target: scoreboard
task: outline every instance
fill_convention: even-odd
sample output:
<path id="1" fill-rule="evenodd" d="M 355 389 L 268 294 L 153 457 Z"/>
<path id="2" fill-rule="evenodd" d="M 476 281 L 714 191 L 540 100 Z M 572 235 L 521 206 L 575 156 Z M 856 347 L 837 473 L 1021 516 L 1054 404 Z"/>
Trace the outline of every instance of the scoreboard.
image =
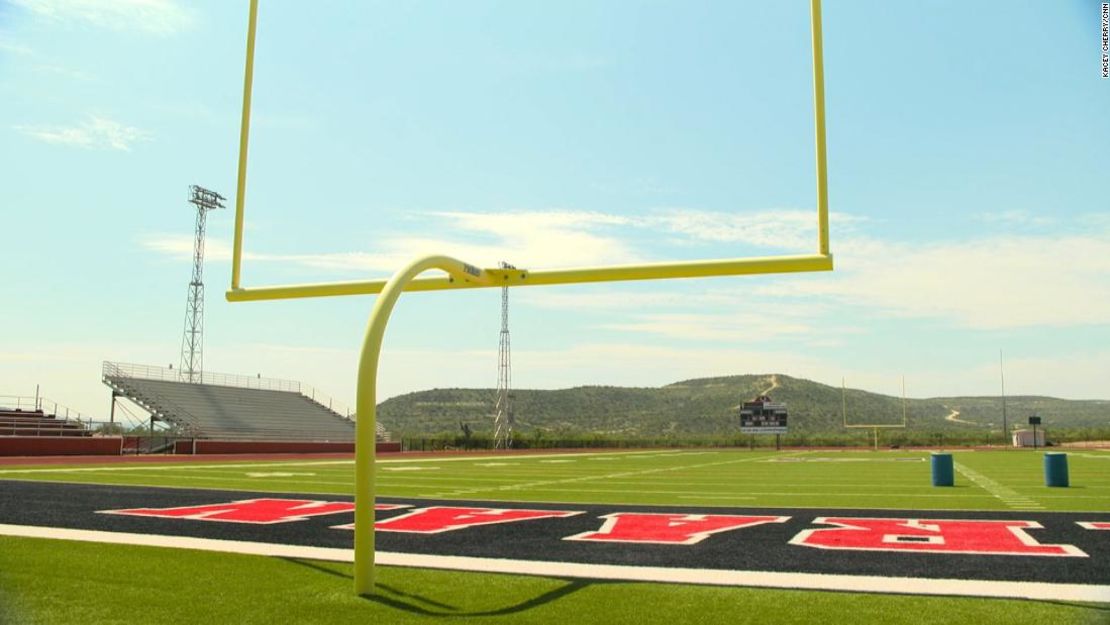
<path id="1" fill-rule="evenodd" d="M 741 433 L 758 434 L 787 434 L 787 411 L 785 403 L 775 403 L 765 396 L 742 404 L 740 412 Z"/>

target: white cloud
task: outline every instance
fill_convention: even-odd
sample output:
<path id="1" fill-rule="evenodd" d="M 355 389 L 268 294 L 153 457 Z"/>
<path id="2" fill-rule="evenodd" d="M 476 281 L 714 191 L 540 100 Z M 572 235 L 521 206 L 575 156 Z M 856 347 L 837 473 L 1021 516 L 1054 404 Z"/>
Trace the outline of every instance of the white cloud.
<path id="1" fill-rule="evenodd" d="M 842 336 L 860 333 L 860 329 L 841 325 L 830 325 L 827 319 L 830 307 L 819 302 L 808 301 L 805 306 L 796 306 L 791 299 L 755 297 L 748 287 L 731 286 L 716 290 L 692 291 L 687 290 L 571 292 L 552 290 L 523 290 L 517 298 L 518 304 L 545 310 L 568 310 L 580 313 L 609 313 L 607 319 L 617 319 L 593 326 L 603 329 L 678 340 L 742 344 L 786 338 L 801 340 L 808 346 L 835 346 L 843 343 Z"/>
<path id="2" fill-rule="evenodd" d="M 816 215 L 811 211 L 772 211 L 732 215 L 718 212 L 675 210 L 664 215 L 644 220 L 644 225 L 701 240 L 723 243 L 743 243 L 778 249 L 816 249 Z"/>
<path id="3" fill-rule="evenodd" d="M 932 318 L 975 329 L 1104 324 L 1110 317 L 1110 237 L 1100 228 L 1087 228 L 1085 234 L 1004 235 L 917 245 L 849 235 L 837 237 L 836 271 L 818 276 L 798 276 L 737 291 L 579 292 L 528 293 L 523 300 L 542 307 L 659 312 L 660 307 L 716 313 L 708 308 L 742 310 L 754 294 L 784 304 L 805 296 L 810 320 L 835 305 L 843 311 L 875 317 Z M 602 265 L 641 262 L 647 257 L 637 246 L 647 248 L 651 239 L 633 238 L 637 230 L 652 228 L 656 235 L 682 235 L 702 241 L 727 241 L 766 246 L 803 244 L 808 226 L 813 233 L 813 217 L 808 211 L 778 211 L 729 216 L 706 212 L 676 211 L 644 217 L 569 211 L 502 213 L 444 212 L 421 216 L 431 233 L 425 236 L 384 236 L 373 253 L 340 253 L 293 255 L 254 254 L 249 258 L 366 275 L 390 273 L 420 253 L 448 253 L 486 267 L 503 259 L 530 268 Z M 639 315 L 620 329 L 706 339 L 711 328 L 720 337 L 733 333 L 716 322 L 694 327 L 705 320 L 650 318 Z M 144 246 L 185 256 L 191 253 L 191 238 L 184 236 L 149 238 Z M 758 322 L 771 335 L 802 334 L 802 325 L 792 320 Z M 848 215 L 838 216 L 843 225 L 863 221 Z M 222 253 L 228 248 L 216 240 L 213 251 Z M 664 332 L 669 320 L 677 324 Z"/>
<path id="4" fill-rule="evenodd" d="M 980 221 L 990 225 L 1016 227 L 1031 228 L 1048 227 L 1056 222 L 1053 218 L 1041 215 L 1037 215 L 1025 210 L 1007 210 L 1009 211 L 988 212 L 977 214 L 976 218 Z"/>
<path id="5" fill-rule="evenodd" d="M 56 65 L 43 64 L 35 67 L 33 71 L 41 75 L 49 73 L 66 78 L 79 81 L 86 82 L 94 80 L 95 76 L 91 73 L 79 70 L 75 70 L 64 66 Z"/>
<path id="6" fill-rule="evenodd" d="M 33 50 L 30 48 L 24 45 L 0 39 L 0 51 L 6 52 L 12 54 L 22 56 L 29 56 L 33 54 Z"/>
<path id="7" fill-rule="evenodd" d="M 129 152 L 134 144 L 152 139 L 151 133 L 113 120 L 97 116 L 90 116 L 87 120 L 75 126 L 23 125 L 15 126 L 14 129 L 27 135 L 44 142 L 90 149 L 109 149 Z"/>
<path id="8" fill-rule="evenodd" d="M 425 218 L 436 222 L 435 229 L 457 233 L 451 236 L 384 236 L 375 244 L 379 251 L 295 254 L 245 253 L 245 259 L 260 262 L 286 263 L 302 267 L 356 273 L 369 276 L 391 273 L 421 254 L 448 254 L 481 266 L 494 267 L 502 259 L 523 267 L 551 267 L 629 263 L 640 259 L 628 245 L 614 237 L 588 231 L 591 226 L 621 224 L 622 218 L 599 214 L 553 211 L 538 213 L 496 214 L 488 213 L 435 213 Z M 193 241 L 189 235 L 152 234 L 142 238 L 139 243 L 147 249 L 177 257 L 191 257 Z M 206 257 L 215 260 L 228 260 L 231 255 L 231 247 L 225 240 L 209 238 L 206 244 Z M 489 239 L 485 244 L 476 240 Z"/>
<path id="9" fill-rule="evenodd" d="M 561 290 L 543 289 L 539 290 L 527 289 L 520 292 L 517 301 L 537 308 L 582 311 L 604 311 L 657 310 L 661 308 L 695 308 L 711 299 L 719 304 L 718 296 L 702 293 L 696 295 L 681 291 L 674 291 L 632 292 L 608 290 L 601 292 L 569 292 Z"/>
<path id="10" fill-rule="evenodd" d="M 918 246 L 863 239 L 844 241 L 836 252 L 837 270 L 818 279 L 805 278 L 759 288 L 761 294 L 773 296 L 821 296 L 875 313 L 899 317 L 950 319 L 958 325 L 978 329 L 1105 324 L 1110 317 L 1110 235 L 1055 235 L 1047 234 L 1035 236 L 1008 236 L 951 241 Z"/>
<path id="11" fill-rule="evenodd" d="M 558 267 L 629 263 L 643 260 L 627 243 L 616 236 L 604 233 L 603 229 L 628 224 L 628 218 L 609 214 L 573 211 L 539 211 L 510 213 L 477 213 L 447 212 L 434 215 L 450 220 L 450 230 L 460 229 L 479 236 L 492 237 L 496 242 L 491 245 L 478 246 L 471 251 L 479 262 L 495 265 L 497 261 L 506 260 L 522 267 Z M 419 238 L 401 242 L 420 242 Z M 429 243 L 439 244 L 438 240 L 430 239 Z"/>
<path id="12" fill-rule="evenodd" d="M 788 250 L 813 251 L 817 249 L 817 219 L 815 211 L 787 209 L 752 212 L 729 213 L 717 211 L 700 211 L 688 209 L 670 209 L 655 215 L 635 218 L 631 223 L 672 235 L 682 235 L 698 241 L 754 245 L 760 247 Z M 842 213 L 831 213 L 830 219 L 841 234 L 853 224 L 865 219 Z"/>
<path id="13" fill-rule="evenodd" d="M 646 216 L 629 216 L 595 212 L 560 210 L 499 213 L 467 212 L 435 212 L 418 215 L 422 225 L 410 228 L 414 231 L 427 231 L 428 235 L 386 234 L 375 242 L 375 251 L 296 254 L 251 253 L 246 257 L 259 262 L 280 262 L 330 271 L 390 273 L 420 254 L 451 254 L 476 265 L 491 267 L 503 260 L 532 269 L 615 265 L 664 260 L 639 249 L 651 247 L 642 240 L 646 230 L 649 239 L 665 238 L 673 244 L 678 238 L 691 245 L 720 242 L 749 244 L 763 247 L 816 249 L 815 215 L 807 211 L 770 211 L 745 215 L 673 210 Z M 177 255 L 191 254 L 192 239 L 186 236 L 157 234 L 145 237 L 141 243 L 149 249 Z M 209 258 L 222 259 L 222 253 L 230 254 L 230 248 L 224 241 L 209 239 Z M 845 224 L 859 220 L 843 214 L 837 218 Z M 638 247 L 631 238 L 638 234 L 641 240 Z"/>
<path id="14" fill-rule="evenodd" d="M 1007 357 L 1005 363 L 1006 388 L 1007 394 L 1038 394 L 1077 399 L 1107 399 L 1106 374 L 1110 369 L 1110 349 L 1083 354 L 1055 354 L 1032 357 Z M 992 362 L 978 370 L 985 383 L 977 388 L 989 388 L 988 383 L 997 379 L 998 370 Z"/>
<path id="15" fill-rule="evenodd" d="M 655 313 L 636 315 L 632 320 L 604 325 L 606 329 L 643 333 L 675 339 L 698 341 L 754 342 L 783 337 L 813 334 L 820 329 L 804 320 L 780 314 L 745 311 L 737 311 L 726 313 Z"/>
<path id="16" fill-rule="evenodd" d="M 119 31 L 131 30 L 160 35 L 174 34 L 191 26 L 194 21 L 192 14 L 172 0 L 10 0 L 14 4 L 20 6 L 43 18 L 66 23 L 83 23 Z"/>

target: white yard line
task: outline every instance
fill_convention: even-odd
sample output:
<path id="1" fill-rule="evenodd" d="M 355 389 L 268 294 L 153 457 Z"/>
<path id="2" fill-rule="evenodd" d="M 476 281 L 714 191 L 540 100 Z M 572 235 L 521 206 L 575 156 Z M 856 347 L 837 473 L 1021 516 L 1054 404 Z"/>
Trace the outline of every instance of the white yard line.
<path id="1" fill-rule="evenodd" d="M 237 463 L 228 463 L 209 465 L 174 464 L 170 465 L 144 465 L 89 467 L 55 468 L 23 469 L 0 469 L 0 476 L 9 475 L 47 473 L 123 472 L 140 471 L 165 471 L 203 469 L 220 469 L 225 470 L 237 468 L 265 468 L 298 466 L 353 465 L 353 460 L 339 460 L 337 461 L 297 461 L 235 464 Z"/>
<path id="2" fill-rule="evenodd" d="M 1044 506 L 1038 502 L 1015 491 L 960 463 L 954 463 L 956 470 L 972 482 L 986 491 L 1012 509 L 1029 510 L 1043 510 Z"/>
<path id="3" fill-rule="evenodd" d="M 414 554 L 378 551 L 374 556 L 378 565 L 554 577 L 728 586 L 739 586 L 813 590 L 1010 598 L 1110 603 L 1110 585 L 1071 584 L 893 577 L 655 567 L 589 564 Z M 167 548 L 179 548 L 249 555 L 345 562 L 353 562 L 353 550 L 266 543 L 14 525 L 0 525 L 0 535 Z"/>
<path id="4" fill-rule="evenodd" d="M 598 456 L 638 456 L 658 454 L 659 450 L 631 451 L 621 451 L 615 452 L 611 450 L 604 452 L 570 452 L 543 454 L 511 454 L 455 457 L 441 458 L 400 458 L 380 459 L 376 462 L 383 464 L 398 463 L 441 462 L 475 462 L 509 460 L 520 461 L 524 460 L 554 458 L 580 458 Z M 680 454 L 688 453 L 693 454 L 706 452 L 676 452 Z"/>
<path id="5" fill-rule="evenodd" d="M 741 491 L 742 495 L 777 497 L 819 497 L 842 498 L 873 497 L 892 497 L 888 494 L 873 493 L 788 492 L 774 491 L 769 492 L 749 491 Z M 627 489 L 594 489 L 590 490 L 575 488 L 545 488 L 539 487 L 530 490 L 541 493 L 562 492 L 583 492 L 625 494 L 632 492 L 636 494 L 645 493 L 682 493 L 698 495 L 699 491 L 686 490 L 680 491 L 650 491 L 638 489 L 631 491 Z M 911 494 L 899 493 L 896 497 L 915 498 L 958 498 L 985 499 L 984 495 L 968 494 L 921 493 Z M 721 496 L 719 492 L 706 494 Z M 493 487 L 483 490 L 495 490 Z M 421 497 L 430 497 L 430 495 L 421 495 Z M 789 507 L 797 507 L 793 505 Z"/>
<path id="6" fill-rule="evenodd" d="M 648 469 L 637 471 L 624 471 L 600 475 L 590 475 L 579 477 L 551 480 L 544 480 L 507 485 L 496 487 L 488 487 L 452 490 L 433 494 L 423 494 L 420 496 L 435 497 L 453 497 L 491 491 L 512 491 L 530 489 L 535 489 L 545 486 L 552 486 L 651 474 L 686 470 L 707 467 L 758 461 L 765 456 L 757 456 L 724 461 Z M 793 452 L 798 455 L 808 452 Z"/>
<path id="7" fill-rule="evenodd" d="M 260 463 L 239 463 L 231 462 L 219 464 L 196 464 L 180 463 L 161 465 L 103 466 L 91 467 L 12 469 L 0 469 L 0 476 L 7 475 L 46 473 L 100 472 L 161 471 L 208 469 L 263 468 L 303 466 L 344 465 L 353 466 L 355 460 L 304 461 L 276 461 Z M 565 457 L 615 456 L 628 456 L 650 454 L 658 454 L 656 450 L 650 451 L 573 453 L 491 456 L 471 456 L 463 457 L 378 459 L 376 464 L 457 462 L 479 462 L 485 460 L 501 458 L 511 458 L 515 460 Z M 692 455 L 706 452 L 691 452 Z"/>

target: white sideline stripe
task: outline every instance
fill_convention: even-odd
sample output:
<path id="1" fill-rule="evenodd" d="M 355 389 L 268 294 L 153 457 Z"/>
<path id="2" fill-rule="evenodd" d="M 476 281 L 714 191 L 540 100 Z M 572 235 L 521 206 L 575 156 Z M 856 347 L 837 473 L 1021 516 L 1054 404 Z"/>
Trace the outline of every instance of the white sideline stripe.
<path id="1" fill-rule="evenodd" d="M 165 471 L 203 469 L 224 469 L 334 465 L 354 465 L 354 459 L 350 460 L 308 461 L 274 461 L 262 463 L 239 463 L 232 461 L 219 464 L 193 464 L 185 463 L 121 466 L 116 465 L 110 466 L 59 468 L 17 469 L 0 469 L 0 475 L 13 474 L 44 473 L 99 472 L 141 471 L 146 470 Z M 636 455 L 658 453 L 653 451 L 611 452 L 540 454 L 531 455 L 475 456 L 440 458 L 426 458 L 388 459 L 376 460 L 376 464 L 416 463 L 433 462 L 459 462 L 501 458 L 530 459 L 561 457 L 583 457 L 603 455 Z M 699 454 L 708 452 L 690 452 Z"/>
<path id="2" fill-rule="evenodd" d="M 589 564 L 413 554 L 392 552 L 376 552 L 375 559 L 379 565 L 491 573 L 647 582 L 814 590 L 956 596 L 963 596 L 1094 602 L 1110 602 L 1110 585 L 1098 585 L 912 578 L 749 571 L 741 571 Z M 308 559 L 353 563 L 353 550 L 254 542 L 30 526 L 0 524 L 0 535 L 28 538 L 40 538 L 113 544 L 187 549 L 248 555 Z"/>

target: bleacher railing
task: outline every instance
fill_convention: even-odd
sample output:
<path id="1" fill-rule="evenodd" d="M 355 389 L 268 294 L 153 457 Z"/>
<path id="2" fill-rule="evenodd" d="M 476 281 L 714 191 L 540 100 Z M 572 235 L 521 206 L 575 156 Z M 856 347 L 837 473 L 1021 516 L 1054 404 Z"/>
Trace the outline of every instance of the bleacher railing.
<path id="1" fill-rule="evenodd" d="M 28 411 L 41 411 L 46 415 L 69 421 L 82 422 L 83 414 L 42 396 L 8 396 L 0 395 L 0 409 Z"/>
<path id="2" fill-rule="evenodd" d="M 205 371 L 199 374 L 192 374 L 170 367 L 111 362 L 104 361 L 102 374 L 106 377 L 115 377 L 134 378 L 161 381 L 188 382 L 211 385 L 275 391 L 301 392 L 301 383 L 296 381 L 235 374 L 218 373 Z"/>

